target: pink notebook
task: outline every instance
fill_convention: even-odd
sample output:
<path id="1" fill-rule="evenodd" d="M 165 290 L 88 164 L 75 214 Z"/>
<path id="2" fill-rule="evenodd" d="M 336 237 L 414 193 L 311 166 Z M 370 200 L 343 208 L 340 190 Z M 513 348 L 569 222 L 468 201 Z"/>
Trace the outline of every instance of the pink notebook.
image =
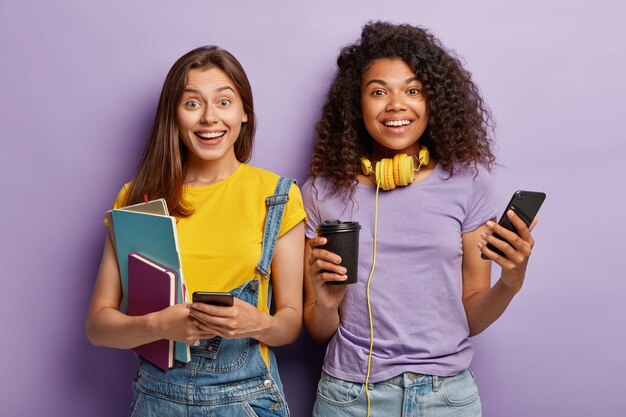
<path id="1" fill-rule="evenodd" d="M 175 304 L 176 298 L 176 274 L 172 271 L 135 252 L 130 252 L 128 256 L 128 316 L 138 316 L 161 310 Z M 172 367 L 174 362 L 174 341 L 162 339 L 136 347 L 132 349 L 145 359 L 165 371 Z"/>

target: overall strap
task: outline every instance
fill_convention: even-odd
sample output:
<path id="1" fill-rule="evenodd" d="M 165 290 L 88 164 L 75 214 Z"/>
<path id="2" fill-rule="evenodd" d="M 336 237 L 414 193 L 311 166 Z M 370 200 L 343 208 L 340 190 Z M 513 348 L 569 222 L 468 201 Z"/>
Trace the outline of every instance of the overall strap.
<path id="1" fill-rule="evenodd" d="M 269 272 L 271 261 L 273 256 L 281 225 L 284 212 L 285 205 L 289 199 L 289 191 L 291 186 L 295 181 L 294 179 L 281 176 L 277 183 L 274 194 L 266 199 L 266 204 L 267 210 L 263 236 L 261 257 L 255 269 L 265 277 L 269 277 Z"/>

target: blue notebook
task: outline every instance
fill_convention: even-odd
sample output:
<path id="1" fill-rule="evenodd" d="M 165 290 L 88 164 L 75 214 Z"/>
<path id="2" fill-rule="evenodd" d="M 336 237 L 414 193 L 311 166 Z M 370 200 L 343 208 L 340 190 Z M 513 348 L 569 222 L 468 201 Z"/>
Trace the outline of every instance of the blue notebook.
<path id="1" fill-rule="evenodd" d="M 129 211 L 122 209 L 112 209 L 111 214 L 115 232 L 115 246 L 120 273 L 123 295 L 121 307 L 123 311 L 127 311 L 128 295 L 128 254 L 134 252 L 150 259 L 166 268 L 175 272 L 177 277 L 176 304 L 188 302 L 189 298 L 182 271 L 175 218 L 171 216 Z M 175 342 L 175 359 L 185 362 L 189 362 L 190 358 L 189 346 L 185 343 Z"/>
<path id="2" fill-rule="evenodd" d="M 169 215 L 166 200 L 162 198 L 160 199 L 153 200 L 146 202 L 144 202 L 122 207 L 121 210 L 139 212 L 156 214 L 165 215 Z M 110 209 L 106 214 L 106 222 L 108 225 L 109 231 L 111 235 L 114 248 L 116 243 L 115 241 L 114 224 L 112 220 L 112 212 Z"/>

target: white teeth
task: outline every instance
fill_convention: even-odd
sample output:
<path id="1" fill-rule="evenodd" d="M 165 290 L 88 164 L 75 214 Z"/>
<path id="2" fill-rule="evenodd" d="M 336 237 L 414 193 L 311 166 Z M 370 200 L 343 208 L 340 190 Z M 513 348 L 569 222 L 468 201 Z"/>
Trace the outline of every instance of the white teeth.
<path id="1" fill-rule="evenodd" d="M 211 139 L 219 137 L 223 135 L 224 135 L 225 132 L 221 131 L 223 132 L 219 132 L 201 133 L 197 133 L 198 136 L 204 139 Z"/>
<path id="2" fill-rule="evenodd" d="M 395 120 L 391 121 L 385 121 L 383 124 L 386 126 L 402 126 L 409 125 L 411 122 L 408 120 Z"/>

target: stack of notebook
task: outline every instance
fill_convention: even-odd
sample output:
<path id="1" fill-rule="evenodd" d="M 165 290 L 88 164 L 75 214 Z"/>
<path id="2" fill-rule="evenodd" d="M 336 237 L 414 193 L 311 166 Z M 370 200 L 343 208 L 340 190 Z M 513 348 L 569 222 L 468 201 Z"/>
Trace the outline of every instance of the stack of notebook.
<path id="1" fill-rule="evenodd" d="M 175 304 L 187 302 L 189 299 L 182 271 L 176 227 L 176 219 L 169 215 L 164 199 L 160 199 L 112 210 L 106 214 L 118 261 L 123 292 L 121 309 L 131 315 L 142 315 L 162 309 Z M 188 344 L 163 340 L 159 340 L 133 349 L 140 355 L 165 371 L 173 366 L 173 360 L 189 362 L 190 352 Z"/>

